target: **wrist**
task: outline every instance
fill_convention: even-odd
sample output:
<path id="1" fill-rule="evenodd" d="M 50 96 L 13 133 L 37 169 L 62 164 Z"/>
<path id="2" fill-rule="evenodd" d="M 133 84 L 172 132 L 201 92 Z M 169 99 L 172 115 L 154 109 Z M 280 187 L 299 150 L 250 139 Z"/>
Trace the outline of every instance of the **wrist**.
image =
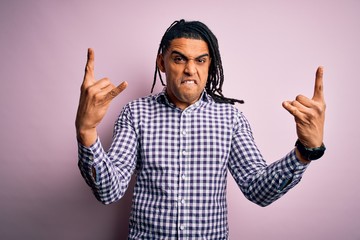
<path id="1" fill-rule="evenodd" d="M 309 164 L 311 161 L 304 158 L 296 147 L 295 148 L 295 152 L 296 156 L 300 163 L 301 162 L 303 164 Z"/>
<path id="2" fill-rule="evenodd" d="M 94 144 L 97 138 L 97 133 L 96 128 L 93 128 L 89 129 L 77 129 L 77 141 L 86 147 L 90 147 L 93 143 Z"/>

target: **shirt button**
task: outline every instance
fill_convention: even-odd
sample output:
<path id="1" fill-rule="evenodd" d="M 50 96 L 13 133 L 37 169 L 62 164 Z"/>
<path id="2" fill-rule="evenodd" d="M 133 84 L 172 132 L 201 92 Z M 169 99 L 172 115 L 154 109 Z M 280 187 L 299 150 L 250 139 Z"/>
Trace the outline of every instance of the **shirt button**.
<path id="1" fill-rule="evenodd" d="M 185 204 L 185 199 L 181 199 L 181 204 Z"/>
<path id="2" fill-rule="evenodd" d="M 182 134 L 185 135 L 187 134 L 187 131 L 186 130 L 182 130 Z"/>
<path id="3" fill-rule="evenodd" d="M 183 150 L 182 153 L 183 156 L 186 156 L 187 155 L 187 151 L 185 150 Z"/>
<path id="4" fill-rule="evenodd" d="M 180 230 L 184 230 L 185 228 L 184 224 L 183 226 L 182 224 L 180 227 Z"/>
<path id="5" fill-rule="evenodd" d="M 186 175 L 184 174 L 181 175 L 182 180 L 185 180 L 186 179 Z"/>

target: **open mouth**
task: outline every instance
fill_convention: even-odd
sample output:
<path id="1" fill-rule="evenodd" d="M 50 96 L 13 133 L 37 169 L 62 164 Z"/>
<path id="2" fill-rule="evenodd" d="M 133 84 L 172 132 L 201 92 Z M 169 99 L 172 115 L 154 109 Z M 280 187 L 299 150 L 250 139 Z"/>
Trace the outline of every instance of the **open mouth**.
<path id="1" fill-rule="evenodd" d="M 183 80 L 182 79 L 181 84 L 196 84 L 196 81 L 194 80 Z"/>

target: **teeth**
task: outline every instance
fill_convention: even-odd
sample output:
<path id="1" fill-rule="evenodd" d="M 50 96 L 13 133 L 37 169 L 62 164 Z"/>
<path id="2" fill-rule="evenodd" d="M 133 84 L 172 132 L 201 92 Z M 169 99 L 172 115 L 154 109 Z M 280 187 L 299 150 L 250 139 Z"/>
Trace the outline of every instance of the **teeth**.
<path id="1" fill-rule="evenodd" d="M 195 82 L 191 80 L 190 80 L 189 81 L 185 81 L 182 83 L 191 84 Z"/>

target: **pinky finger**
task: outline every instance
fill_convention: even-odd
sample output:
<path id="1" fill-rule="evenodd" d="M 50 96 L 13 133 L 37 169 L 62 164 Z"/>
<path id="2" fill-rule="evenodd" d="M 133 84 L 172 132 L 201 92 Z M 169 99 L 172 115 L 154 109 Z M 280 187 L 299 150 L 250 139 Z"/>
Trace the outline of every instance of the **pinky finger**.
<path id="1" fill-rule="evenodd" d="M 106 94 L 105 98 L 108 102 L 110 99 L 110 101 L 122 92 L 127 86 L 127 82 L 125 81 L 126 82 L 122 82 L 121 84 L 114 88 Z"/>

